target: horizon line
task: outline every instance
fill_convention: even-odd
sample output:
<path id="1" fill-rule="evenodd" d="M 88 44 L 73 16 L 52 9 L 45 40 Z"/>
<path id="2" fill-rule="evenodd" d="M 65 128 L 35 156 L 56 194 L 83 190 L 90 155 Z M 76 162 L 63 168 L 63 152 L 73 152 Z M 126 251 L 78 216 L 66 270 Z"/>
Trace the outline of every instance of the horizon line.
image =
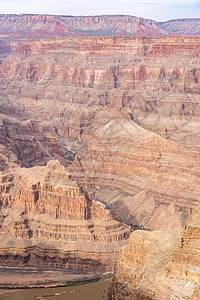
<path id="1" fill-rule="evenodd" d="M 65 15 L 61 14 L 45 13 L 2 13 L 0 16 L 9 15 L 20 16 L 27 15 L 31 16 L 32 15 L 38 15 L 53 16 L 70 17 L 74 18 L 77 17 L 99 17 L 106 16 L 111 17 L 116 16 L 123 17 L 127 16 L 136 18 L 140 18 L 148 20 L 150 20 L 154 21 L 158 23 L 165 23 L 170 21 L 179 20 L 179 21 L 182 20 L 200 20 L 200 18 L 189 18 L 191 17 L 185 18 L 177 18 L 169 19 L 166 21 L 156 21 L 155 19 L 147 18 L 144 17 L 127 14 L 109 14 L 91 15 L 92 14 L 86 15 Z"/>

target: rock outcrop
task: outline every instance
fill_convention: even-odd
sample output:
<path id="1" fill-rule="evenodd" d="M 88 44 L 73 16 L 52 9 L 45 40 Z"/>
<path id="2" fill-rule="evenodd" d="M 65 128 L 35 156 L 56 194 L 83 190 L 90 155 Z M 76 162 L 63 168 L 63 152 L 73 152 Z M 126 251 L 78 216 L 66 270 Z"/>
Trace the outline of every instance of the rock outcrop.
<path id="1" fill-rule="evenodd" d="M 153 38 L 141 37 L 79 37 L 30 40 L 11 42 L 9 34 L 0 45 L 1 56 L 0 73 L 0 257 L 0 263 L 35 264 L 39 265 L 58 266 L 101 273 L 112 270 L 115 258 L 121 246 L 125 244 L 130 234 L 130 227 L 114 220 L 105 205 L 115 217 L 136 227 L 164 231 L 136 231 L 131 235 L 128 246 L 122 247 L 110 295 L 111 299 L 128 299 L 133 296 L 139 299 L 187 299 L 198 300 L 199 294 L 199 212 L 194 213 L 191 221 L 182 229 L 200 202 L 200 190 L 199 186 L 200 170 L 199 118 L 200 114 L 199 98 L 200 92 L 200 38 L 178 37 Z M 52 17 L 44 19 L 40 16 L 24 16 L 22 25 L 26 27 L 26 21 L 43 22 L 44 26 L 64 30 Z M 17 25 L 16 16 L 1 16 L 11 30 Z M 77 29 L 80 23 L 71 17 L 71 21 Z M 82 28 L 87 31 L 87 23 Z M 81 24 L 86 20 L 82 17 Z"/>
<path id="2" fill-rule="evenodd" d="M 200 32 L 200 19 L 198 18 L 188 18 L 186 19 L 178 19 L 170 20 L 166 22 L 162 22 L 158 23 L 160 27 L 167 31 L 169 31 L 175 35 L 190 36 L 198 36 Z"/>
<path id="3" fill-rule="evenodd" d="M 191 299 L 196 300 L 200 298 L 200 258 L 199 254 L 200 244 L 200 209 L 196 209 L 191 219 L 186 225 L 184 231 L 159 232 L 135 231 L 131 236 L 129 240 L 128 246 L 124 246 L 120 251 L 120 257 L 116 264 L 116 269 L 112 284 L 112 288 L 110 289 L 108 299 L 116 299 L 160 300 L 169 299 L 173 300 L 177 299 L 182 300 Z"/>
<path id="4" fill-rule="evenodd" d="M 43 39 L 23 42 L 2 60 L 0 82 L 1 82 L 0 101 L 1 120 L 0 129 L 2 134 L 0 140 L 1 152 L 14 162 L 27 167 L 46 164 L 48 160 L 57 159 L 65 166 L 70 166 L 71 176 L 93 194 L 94 199 L 106 202 L 114 216 L 133 225 L 137 225 L 152 229 L 171 229 L 183 226 L 200 200 L 199 181 L 199 116 L 200 48 L 199 38 L 177 37 L 146 38 L 142 37 L 80 37 L 72 38 Z"/>
<path id="5" fill-rule="evenodd" d="M 14 117 L 9 117 L 10 114 L 15 113 L 12 109 L 9 112 L 9 107 L 7 107 L 8 111 L 7 112 L 8 116 L 0 113 L 0 123 L 1 145 L 1 153 L 6 154 L 10 161 L 14 162 L 22 166 L 28 167 L 36 165 L 43 165 L 51 159 L 58 159 L 66 166 L 73 161 L 74 154 L 61 146 L 57 141 L 57 134 L 55 128 L 52 123 L 43 121 L 33 121 L 29 119 L 27 120 L 19 120 Z M 67 156 L 68 160 L 66 158 Z"/>
<path id="6" fill-rule="evenodd" d="M 9 40 L 22 40 L 25 38 L 51 38 L 77 36 L 172 36 L 176 35 L 181 36 L 200 36 L 200 19 L 190 19 L 172 20 L 165 22 L 159 22 L 149 19 L 127 15 L 111 15 L 89 16 L 76 16 L 42 15 L 20 14 L 21 15 L 9 14 L 2 14 L 0 17 L 0 34 L 2 39 Z"/>
<path id="7" fill-rule="evenodd" d="M 44 167 L 23 168 L 10 164 L 1 154 L 1 179 L 0 186 L 1 190 L 0 199 L 0 264 L 24 264 L 44 266 L 56 266 L 100 273 L 112 271 L 114 261 L 121 245 L 125 243 L 130 234 L 130 228 L 114 220 L 108 210 L 105 209 L 103 204 L 94 202 L 89 194 L 85 191 L 83 187 L 79 187 L 76 182 L 70 179 L 70 175 L 62 165 L 57 161 L 51 161 Z"/>

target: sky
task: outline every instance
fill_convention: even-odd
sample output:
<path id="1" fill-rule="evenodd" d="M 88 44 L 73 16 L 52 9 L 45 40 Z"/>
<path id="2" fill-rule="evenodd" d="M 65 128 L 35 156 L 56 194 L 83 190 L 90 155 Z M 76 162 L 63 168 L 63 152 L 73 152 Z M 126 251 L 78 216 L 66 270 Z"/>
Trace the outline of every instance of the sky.
<path id="1" fill-rule="evenodd" d="M 24 13 L 35 14 L 47 14 L 70 15 L 87 15 L 116 14 L 137 16 L 152 19 L 158 21 L 166 21 L 171 19 L 184 18 L 200 18 L 200 0 L 0 0 L 1 14 L 11 13 L 16 14 Z"/>

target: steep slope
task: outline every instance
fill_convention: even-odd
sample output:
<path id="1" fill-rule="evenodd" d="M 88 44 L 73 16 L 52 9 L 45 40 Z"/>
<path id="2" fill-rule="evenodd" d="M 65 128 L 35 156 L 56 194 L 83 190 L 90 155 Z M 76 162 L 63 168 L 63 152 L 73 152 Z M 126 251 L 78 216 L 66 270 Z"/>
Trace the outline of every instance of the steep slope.
<path id="1" fill-rule="evenodd" d="M 57 134 L 55 129 L 53 125 L 49 122 L 42 121 L 21 120 L 11 117 L 0 114 L 0 123 L 1 145 L 1 153 L 6 153 L 7 157 L 12 161 L 22 166 L 26 166 L 27 167 L 35 165 L 43 165 L 51 159 L 55 159 L 59 158 L 63 165 L 68 165 L 69 163 L 64 157 L 68 157 L 72 162 L 74 157 L 73 153 L 64 148 L 58 144 L 57 139 Z"/>
<path id="2" fill-rule="evenodd" d="M 200 36 L 200 19 L 186 19 L 172 20 L 165 22 L 159 22 L 149 19 L 127 15 L 111 15 L 89 16 L 40 15 L 22 14 L 18 15 L 10 14 L 2 14 L 0 17 L 0 35 L 1 39 L 10 40 L 22 40 L 32 38 L 53 38 L 62 37 L 85 36 L 171 36 L 175 35 L 182 36 Z"/>
<path id="3" fill-rule="evenodd" d="M 135 231 L 130 237 L 128 246 L 124 246 L 120 251 L 120 257 L 116 265 L 115 275 L 113 279 L 112 288 L 110 289 L 108 299 L 126 299 L 151 300 L 174 299 L 187 300 L 191 299 L 196 300 L 200 298 L 200 259 L 199 255 L 200 243 L 200 209 L 198 208 L 194 213 L 192 218 L 187 224 L 183 232 L 172 231 L 170 232 L 155 232 Z"/>
<path id="4" fill-rule="evenodd" d="M 168 31 L 175 34 L 175 35 L 190 36 L 199 36 L 200 34 L 200 19 L 198 18 L 193 18 L 189 19 L 180 19 L 170 20 L 166 22 L 162 22 L 158 23 L 160 27 L 167 31 Z"/>
<path id="5" fill-rule="evenodd" d="M 96 192 L 96 198 L 107 202 L 112 213 L 119 219 L 124 220 L 132 225 L 139 224 L 152 229 L 171 229 L 180 227 L 185 223 L 193 208 L 200 201 L 199 194 L 199 170 L 198 155 L 194 158 L 190 153 L 181 146 L 171 141 L 167 141 L 156 134 L 143 129 L 131 120 L 121 119 L 116 119 L 111 121 L 104 126 L 97 130 L 97 134 L 87 144 L 87 150 L 79 160 L 75 161 L 72 167 L 78 171 L 73 175 L 81 182 L 87 182 L 91 184 L 96 184 L 101 187 Z"/>
<path id="6" fill-rule="evenodd" d="M 199 115 L 200 47 L 199 38 L 182 38 L 178 37 L 156 38 L 134 37 L 81 37 L 71 38 L 44 39 L 31 41 L 24 41 L 19 47 L 2 59 L 1 72 L 0 110 L 2 114 L 0 145 L 2 153 L 23 166 L 44 165 L 48 160 L 56 158 L 63 164 L 70 167 L 70 171 L 74 179 L 85 186 L 95 199 L 106 202 L 115 216 L 133 225 L 141 225 L 153 229 L 170 229 L 183 226 L 194 208 L 199 202 L 199 147 Z"/>
<path id="7" fill-rule="evenodd" d="M 23 168 L 8 163 L 7 159 L 1 155 L 0 210 L 0 264 L 23 264 L 45 266 L 57 266 L 87 271 L 91 271 L 99 273 L 112 271 L 114 261 L 121 245 L 125 243 L 130 233 L 130 228 L 114 220 L 108 211 L 104 206 L 93 201 L 88 193 L 74 181 L 70 179 L 70 175 L 62 165 L 57 161 L 50 161 L 45 167 Z"/>
<path id="8" fill-rule="evenodd" d="M 115 15 L 89 16 L 81 16 L 77 17 L 69 16 L 41 15 L 0 15 L 0 30 L 1 38 L 8 39 L 40 38 L 43 37 L 59 37 L 82 36 L 88 36 L 95 35 L 102 36 L 125 35 L 161 36 L 168 35 L 168 32 L 164 30 L 153 20 L 130 16 L 119 16 Z"/>

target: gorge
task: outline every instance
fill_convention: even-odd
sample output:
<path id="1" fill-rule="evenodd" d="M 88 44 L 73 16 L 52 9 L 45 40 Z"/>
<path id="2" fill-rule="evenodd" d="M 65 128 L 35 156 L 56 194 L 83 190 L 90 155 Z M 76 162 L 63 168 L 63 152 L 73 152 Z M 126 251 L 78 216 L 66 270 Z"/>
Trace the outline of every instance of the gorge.
<path id="1" fill-rule="evenodd" d="M 195 211 L 191 219 L 182 231 L 175 231 L 163 232 L 159 231 L 147 232 L 141 231 L 132 233 L 127 246 L 122 247 L 118 261 L 116 265 L 115 275 L 113 279 L 112 286 L 109 291 L 108 299 L 156 299 L 192 299 L 196 300 L 200 298 L 200 289 L 199 264 L 200 260 L 199 256 L 200 242 L 199 234 L 200 232 L 200 211 L 198 207 Z"/>
<path id="2" fill-rule="evenodd" d="M 70 179 L 71 175 L 66 170 L 58 161 L 49 161 L 45 167 L 23 168 L 15 166 L 9 164 L 5 157 L 1 156 L 1 209 L 0 264 L 7 264 L 32 265 L 62 267 L 87 271 L 92 271 L 99 274 L 112 271 L 115 256 L 130 234 L 130 228 L 114 220 L 108 210 L 93 201 L 88 193 L 74 181 Z"/>
<path id="3" fill-rule="evenodd" d="M 199 299 L 199 248 L 200 156 L 199 107 L 200 87 L 200 37 L 172 36 L 149 37 L 133 36 L 87 36 L 71 37 L 49 36 L 33 39 L 32 32 L 27 39 L 4 33 L 0 45 L 0 189 L 0 264 L 32 265 L 62 267 L 101 274 L 111 273 L 119 252 L 119 258 L 115 265 L 115 273 L 108 297 L 112 299 L 138 299 Z M 12 17 L 1 16 L 2 20 L 13 29 Z M 33 19 L 30 15 L 29 20 L 44 20 L 38 16 Z M 164 26 L 175 26 L 171 23 Z"/>
<path id="4" fill-rule="evenodd" d="M 188 219 L 193 209 L 199 202 L 199 145 L 198 141 L 199 115 L 199 55 L 200 51 L 199 38 L 181 38 L 177 37 L 161 38 L 117 37 L 89 37 L 85 38 L 64 38 L 29 41 L 24 41 L 1 61 L 1 98 L 0 102 L 1 114 L 1 152 L 13 162 L 26 167 L 45 164 L 52 159 L 58 159 L 70 172 L 73 179 L 86 186 L 89 193 L 93 194 L 94 199 L 105 202 L 115 217 L 133 225 L 142 225 L 150 229 L 170 229 L 182 227 Z"/>

